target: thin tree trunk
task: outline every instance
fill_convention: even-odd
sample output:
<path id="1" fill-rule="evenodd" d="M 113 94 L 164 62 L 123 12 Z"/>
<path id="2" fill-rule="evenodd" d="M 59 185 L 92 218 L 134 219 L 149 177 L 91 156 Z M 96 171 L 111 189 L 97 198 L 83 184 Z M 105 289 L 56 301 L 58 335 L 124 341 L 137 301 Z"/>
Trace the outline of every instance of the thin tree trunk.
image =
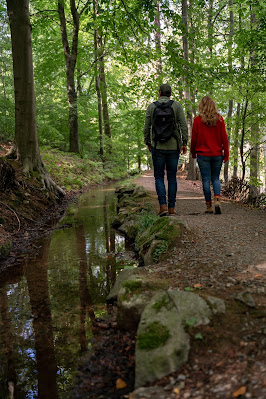
<path id="1" fill-rule="evenodd" d="M 155 42 L 156 48 L 158 55 L 157 61 L 156 62 L 156 66 L 158 78 L 162 73 L 162 67 L 161 48 L 161 33 L 160 14 L 160 4 L 158 0 L 156 2 L 155 18 L 154 22 L 155 26 Z"/>
<path id="2" fill-rule="evenodd" d="M 61 35 L 65 58 L 68 102 L 69 110 L 69 152 L 79 153 L 80 151 L 79 145 L 78 122 L 77 99 L 77 92 L 75 86 L 75 70 L 77 57 L 79 28 L 80 15 L 77 11 L 75 3 L 75 0 L 70 0 L 71 10 L 73 23 L 72 40 L 72 45 L 71 50 L 69 45 L 64 6 L 64 0 L 58 0 L 58 12 L 60 21 Z"/>
<path id="3" fill-rule="evenodd" d="M 230 30 L 229 34 L 228 51 L 228 56 L 229 72 L 229 76 L 232 76 L 232 42 L 234 31 L 234 17 L 232 8 L 233 6 L 233 0 L 229 0 L 229 10 Z M 233 99 L 229 99 L 229 104 L 227 118 L 227 131 L 229 142 L 230 143 L 231 132 L 231 128 L 233 108 Z M 224 165 L 224 180 L 225 184 L 228 184 L 228 177 L 229 161 L 227 161 Z M 230 84 L 230 92 L 232 88 Z"/>
<path id="4" fill-rule="evenodd" d="M 213 44 L 213 6 L 214 0 L 209 0 L 208 17 L 208 47 L 209 53 L 210 65 L 212 62 Z M 213 88 L 213 80 L 211 77 L 210 81 L 210 85 L 209 90 L 210 94 L 212 94 Z"/>
<path id="5" fill-rule="evenodd" d="M 238 163 L 238 155 L 239 137 L 239 131 L 240 113 L 240 103 L 238 103 L 237 106 L 236 116 L 236 120 L 234 136 L 234 140 L 233 157 L 233 166 L 234 164 L 233 171 L 233 177 L 235 178 L 237 177 Z"/>
<path id="6" fill-rule="evenodd" d="M 79 276 L 80 298 L 80 343 L 81 353 L 86 352 L 88 344 L 88 340 L 86 336 L 86 314 L 88 313 L 92 326 L 95 321 L 95 314 L 93 308 L 92 300 L 90 292 L 88 288 L 87 270 L 88 268 L 86 252 L 86 243 L 83 224 L 81 224 L 76 227 L 77 252 L 79 260 Z"/>
<path id="7" fill-rule="evenodd" d="M 94 45 L 95 65 L 95 83 L 98 102 L 98 120 L 99 128 L 100 154 L 103 164 L 105 161 L 104 151 L 103 136 L 103 127 L 102 106 L 102 100 L 100 88 L 99 78 L 97 65 L 98 53 L 97 38 L 98 34 L 96 28 L 94 31 Z M 96 2 L 95 0 L 93 4 L 94 6 L 94 14 L 96 17 Z"/>
<path id="8" fill-rule="evenodd" d="M 253 123 L 251 127 L 251 141 L 250 164 L 250 180 L 249 199 L 252 203 L 256 197 L 257 199 L 258 193 L 259 195 L 257 183 L 258 177 L 258 156 L 259 128 L 257 123 Z M 255 14 L 252 9 L 253 8 L 251 5 L 251 19 L 250 17 L 251 30 L 256 28 L 256 18 Z M 256 51 L 255 49 L 251 51 L 251 67 L 254 68 L 256 64 Z M 254 108 L 254 104 L 251 102 L 251 113 Z"/>
<path id="9" fill-rule="evenodd" d="M 242 124 L 241 139 L 240 150 L 240 154 L 242 166 L 242 182 L 243 182 L 245 178 L 245 174 L 246 162 L 244 158 L 244 147 L 245 129 L 246 117 L 248 105 L 248 98 L 246 98 L 245 106 L 243 111 L 242 120 Z"/>
<path id="10" fill-rule="evenodd" d="M 237 117 L 235 130 L 234 149 L 234 167 L 233 176 L 237 178 L 238 160 L 239 139 L 240 123 L 241 106 L 238 102 L 237 107 L 236 119 Z M 243 31 L 242 30 L 241 4 L 239 4 L 239 8 L 238 17 L 239 18 L 238 22 L 239 28 L 239 32 Z M 242 133 L 240 143 L 240 151 L 241 161 L 243 166 L 243 156 L 241 153 L 243 154 L 243 150 L 242 145 L 243 145 L 242 141 L 243 135 L 243 127 L 242 129 Z M 245 64 L 244 57 L 243 53 L 240 58 L 241 66 L 242 70 L 244 70 Z M 241 93 L 242 89 L 242 86 L 240 86 L 239 90 Z"/>
<path id="11" fill-rule="evenodd" d="M 187 0 L 182 0 L 182 17 L 183 29 L 182 38 L 183 44 L 184 64 L 184 68 L 185 76 L 184 80 L 185 86 L 185 97 L 187 110 L 187 114 L 188 134 L 189 141 L 191 140 L 192 132 L 192 114 L 191 105 L 190 88 L 188 85 L 188 67 L 187 65 L 189 61 L 189 55 L 188 32 L 188 7 Z M 189 157 L 188 174 L 187 178 L 190 180 L 196 180 L 196 165 L 195 161 L 192 157 L 191 153 L 189 153 Z"/>
<path id="12" fill-rule="evenodd" d="M 104 49 L 101 32 L 99 32 L 99 28 L 96 28 L 94 34 L 94 42 L 95 56 L 96 74 L 98 78 L 99 91 L 101 99 L 101 103 L 102 125 L 104 129 L 104 133 L 106 138 L 106 151 L 109 155 L 112 149 L 111 140 L 111 128 L 109 115 L 107 89 L 105 72 L 104 53 Z M 93 3 L 94 17 L 94 21 L 96 21 L 98 14 L 98 0 L 94 0 Z M 99 99 L 99 94 L 97 98 Z"/>

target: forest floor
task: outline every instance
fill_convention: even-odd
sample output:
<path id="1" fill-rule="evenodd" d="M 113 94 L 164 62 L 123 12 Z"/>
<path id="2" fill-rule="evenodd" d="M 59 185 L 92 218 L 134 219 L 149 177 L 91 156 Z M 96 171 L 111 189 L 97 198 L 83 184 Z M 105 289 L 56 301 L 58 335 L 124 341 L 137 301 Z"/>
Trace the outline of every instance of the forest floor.
<path id="1" fill-rule="evenodd" d="M 169 280 L 171 287 L 182 289 L 190 289 L 199 294 L 216 296 L 224 300 L 226 305 L 226 311 L 224 315 L 215 316 L 209 325 L 191 329 L 191 348 L 188 362 L 176 372 L 156 382 L 143 392 L 134 391 L 134 360 L 135 334 L 118 331 L 115 326 L 115 319 L 110 323 L 99 320 L 94 356 L 82 360 L 80 368 L 74 398 L 107 399 L 125 398 L 136 399 L 214 399 L 245 398 L 262 399 L 266 397 L 266 315 L 265 311 L 266 299 L 266 229 L 266 212 L 227 200 L 222 201 L 222 215 L 206 215 L 200 182 L 187 181 L 182 173 L 178 175 L 177 216 L 188 225 L 189 231 L 180 244 L 167 255 L 167 259 L 149 268 L 163 278 Z M 14 244 L 13 249 L 8 259 L 2 262 L 3 267 L 7 267 L 15 263 L 18 255 L 30 247 L 30 239 L 46 232 L 63 213 L 69 201 L 74 199 L 78 193 L 66 195 L 65 201 L 52 205 L 39 186 L 21 183 L 15 193 L 1 193 L 0 205 L 2 223 L 0 219 L 0 244 L 11 237 Z M 158 208 L 154 187 L 154 179 L 150 171 L 136 180 L 137 185 L 142 185 L 150 192 L 154 199 L 154 208 Z M 249 302 L 243 303 L 236 299 L 236 295 L 244 292 L 250 294 Z M 195 333 L 200 333 L 201 339 L 195 339 Z M 21 171 L 16 170 L 18 181 Z"/>
<path id="2" fill-rule="evenodd" d="M 80 367 L 74 398 L 106 399 L 124 398 L 135 399 L 214 399 L 245 398 L 262 399 L 266 397 L 266 278 L 266 212 L 224 199 L 222 203 L 222 215 L 205 214 L 205 205 L 200 182 L 187 181 L 184 174 L 178 173 L 177 217 L 188 224 L 189 231 L 178 246 L 167 254 L 167 259 L 148 268 L 163 279 L 168 279 L 171 287 L 193 291 L 201 295 L 210 295 L 223 299 L 226 305 L 226 312 L 222 315 L 216 315 L 208 326 L 202 326 L 190 329 L 191 347 L 188 362 L 176 372 L 155 382 L 148 387 L 134 391 L 134 357 L 135 337 L 134 333 L 124 333 L 102 324 L 102 338 L 98 339 L 93 356 L 84 359 Z M 139 185 L 144 186 L 151 194 L 154 199 L 154 208 L 158 209 L 152 172 L 148 172 L 134 181 Z M 244 293 L 244 303 L 235 297 Z M 148 273 L 147 269 L 142 267 L 142 273 Z"/>

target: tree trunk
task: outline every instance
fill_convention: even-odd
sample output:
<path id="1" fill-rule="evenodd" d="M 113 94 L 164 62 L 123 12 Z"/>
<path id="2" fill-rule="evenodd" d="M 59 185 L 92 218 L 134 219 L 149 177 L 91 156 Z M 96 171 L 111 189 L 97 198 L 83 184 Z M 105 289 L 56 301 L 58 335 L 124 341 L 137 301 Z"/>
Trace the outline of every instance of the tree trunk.
<path id="1" fill-rule="evenodd" d="M 229 72 L 229 76 L 232 76 L 232 42 L 234 31 L 234 17 L 232 8 L 233 6 L 233 0 L 229 0 L 229 10 L 230 30 L 229 34 L 228 51 L 228 58 Z M 233 99 L 229 99 L 229 104 L 227 118 L 227 131 L 229 142 L 230 144 L 231 130 L 231 122 L 233 110 Z M 224 183 L 228 185 L 228 173 L 229 161 L 224 164 Z M 230 84 L 230 92 L 232 88 Z"/>
<path id="2" fill-rule="evenodd" d="M 98 81 L 99 87 L 98 89 L 100 94 L 101 100 L 101 104 L 102 112 L 101 110 L 104 132 L 106 139 L 106 151 L 109 155 L 112 149 L 111 140 L 111 130 L 109 114 L 108 105 L 108 101 L 106 79 L 105 73 L 104 52 L 104 48 L 102 39 L 102 35 L 98 28 L 94 30 L 94 42 L 95 58 L 96 74 Z M 94 0 L 93 2 L 94 18 L 95 23 L 98 15 L 98 0 Z M 100 122 L 100 113 L 99 115 L 99 124 Z M 97 98 L 99 99 L 99 94 Z"/>
<path id="3" fill-rule="evenodd" d="M 183 30 L 182 39 L 183 43 L 184 63 L 184 71 L 185 75 L 184 79 L 185 87 L 185 91 L 184 93 L 186 102 L 187 112 L 188 136 L 190 142 L 192 133 L 192 115 L 191 104 L 190 89 L 188 85 L 188 78 L 187 80 L 188 73 L 188 69 L 187 65 L 189 61 L 189 56 L 188 33 L 188 9 L 187 0 L 182 0 L 182 16 Z M 189 152 L 189 157 L 188 174 L 187 179 L 192 180 L 196 180 L 196 163 L 192 156 Z"/>
<path id="4" fill-rule="evenodd" d="M 250 182 L 249 197 L 249 201 L 252 202 L 256 199 L 259 193 L 257 184 L 258 176 L 258 151 L 259 133 L 259 128 L 257 123 L 253 123 L 251 127 L 251 141 L 250 164 Z M 255 14 L 252 10 L 252 5 L 251 8 L 251 19 L 250 17 L 251 30 L 256 28 L 256 18 Z M 251 52 L 251 67 L 255 68 L 256 62 L 256 51 L 254 48 Z M 254 103 L 251 103 L 251 112 L 255 107 Z"/>
<path id="5" fill-rule="evenodd" d="M 80 16 L 76 9 L 75 0 L 70 0 L 71 10 L 73 23 L 72 40 L 72 47 L 70 50 L 68 39 L 64 6 L 64 0 L 58 0 L 58 12 L 60 21 L 61 35 L 65 58 L 68 102 L 69 110 L 69 152 L 80 153 L 79 143 L 78 124 L 77 99 L 77 92 L 75 86 L 75 71 L 77 56 L 78 44 L 79 24 Z"/>
<path id="6" fill-rule="evenodd" d="M 208 48 L 209 52 L 210 66 L 212 62 L 213 44 L 213 19 L 212 21 L 213 15 L 213 6 L 214 0 L 209 0 L 208 17 Z M 210 79 L 209 93 L 212 94 L 213 88 L 213 78 Z"/>
<path id="7" fill-rule="evenodd" d="M 10 25 L 12 46 L 13 67 L 15 96 L 15 142 L 18 160 L 21 162 L 24 172 L 29 172 L 33 171 L 37 172 L 40 176 L 46 189 L 58 196 L 64 195 L 64 191 L 57 186 L 50 178 L 47 173 L 41 159 L 37 135 L 35 100 L 34 85 L 32 52 L 31 27 L 29 13 L 29 0 L 7 0 L 7 7 Z"/>
<path id="8" fill-rule="evenodd" d="M 234 164 L 233 171 L 233 177 L 235 178 L 237 177 L 238 163 L 238 155 L 239 137 L 239 131 L 240 113 L 240 103 L 237 104 L 236 120 L 234 136 L 233 158 L 233 166 Z"/>
<path id="9" fill-rule="evenodd" d="M 56 399 L 58 397 L 57 376 L 57 368 L 54 343 L 54 333 L 52 325 L 52 319 L 48 280 L 48 272 L 47 259 L 49 251 L 48 250 L 50 245 L 51 237 L 47 237 L 44 242 L 42 250 L 40 252 L 41 256 L 36 260 L 32 261 L 28 261 L 24 267 L 24 270 L 27 281 L 31 308 L 31 312 L 33 316 L 33 328 L 35 339 L 36 365 L 38 378 L 38 398 L 45 399 L 49 397 Z"/>
<path id="10" fill-rule="evenodd" d="M 95 84 L 98 102 L 98 114 L 99 134 L 100 146 L 100 150 L 99 150 L 102 161 L 104 164 L 105 158 L 104 154 L 103 135 L 103 127 L 102 106 L 102 100 L 100 88 L 99 78 L 97 65 L 98 53 L 97 38 L 98 34 L 96 28 L 94 31 L 94 46 L 95 66 Z M 95 12 L 96 8 L 95 0 L 94 3 L 94 14 Z"/>
<path id="11" fill-rule="evenodd" d="M 162 73 L 162 67 L 161 48 L 161 34 L 160 27 L 161 29 L 160 18 L 160 4 L 158 0 L 156 2 L 155 21 L 154 19 L 155 29 L 155 43 L 158 56 L 156 64 L 157 74 L 159 78 Z"/>

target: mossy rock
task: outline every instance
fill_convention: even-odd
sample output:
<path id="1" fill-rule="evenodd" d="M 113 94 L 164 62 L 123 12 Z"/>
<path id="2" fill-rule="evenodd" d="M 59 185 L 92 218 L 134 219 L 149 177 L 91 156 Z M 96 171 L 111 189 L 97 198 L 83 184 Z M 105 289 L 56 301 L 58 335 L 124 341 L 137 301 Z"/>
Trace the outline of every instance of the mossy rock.
<path id="1" fill-rule="evenodd" d="M 153 240 L 150 244 L 148 249 L 146 252 L 144 247 L 144 250 L 140 251 L 140 255 L 143 259 L 145 267 L 146 266 L 154 263 L 158 263 L 162 256 L 167 253 L 168 247 L 168 242 L 164 240 Z"/>
<path id="2" fill-rule="evenodd" d="M 130 185 L 119 186 L 115 188 L 115 194 L 117 195 L 118 199 L 122 198 L 123 196 L 133 194 L 134 190 L 135 190 L 136 186 L 135 184 L 128 184 Z"/>
<path id="3" fill-rule="evenodd" d="M 117 320 L 119 328 L 127 330 L 136 330 L 138 326 L 140 319 L 142 313 L 145 307 L 150 301 L 153 295 L 159 291 L 165 291 L 168 287 L 168 282 L 161 279 L 155 279 L 148 276 L 141 276 L 136 274 L 132 274 L 127 280 L 123 281 L 121 288 L 117 295 L 118 300 L 117 303 Z"/>
<path id="4" fill-rule="evenodd" d="M 170 337 L 170 333 L 167 327 L 157 321 L 155 321 L 145 326 L 144 330 L 140 333 L 139 332 L 137 344 L 139 349 L 146 350 L 148 351 L 159 347 L 165 344 L 169 337 Z"/>
<path id="5" fill-rule="evenodd" d="M 155 219 L 154 223 L 150 227 L 150 228 L 145 231 L 140 235 L 136 237 L 136 241 L 135 242 L 137 250 L 139 251 L 143 260 L 146 253 L 149 249 L 153 241 L 163 241 L 162 246 L 165 246 L 165 250 L 161 253 L 165 253 L 168 249 L 172 247 L 181 233 L 180 223 L 177 218 L 164 217 L 162 218 Z M 165 243 L 167 243 L 167 249 Z M 157 251 L 159 251 L 159 246 Z"/>
<path id="6" fill-rule="evenodd" d="M 134 191 L 132 195 L 135 198 L 139 198 L 148 197 L 148 193 L 144 187 L 142 186 L 137 186 Z"/>

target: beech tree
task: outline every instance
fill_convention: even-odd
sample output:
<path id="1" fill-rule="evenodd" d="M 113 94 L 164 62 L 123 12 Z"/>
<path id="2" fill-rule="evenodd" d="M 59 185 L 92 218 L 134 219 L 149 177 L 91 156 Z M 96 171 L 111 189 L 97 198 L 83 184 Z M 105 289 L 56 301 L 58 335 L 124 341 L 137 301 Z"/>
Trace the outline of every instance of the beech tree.
<path id="1" fill-rule="evenodd" d="M 47 173 L 41 158 L 38 144 L 36 118 L 34 84 L 32 50 L 31 27 L 29 13 L 29 0 L 7 0 L 7 7 L 11 33 L 15 98 L 15 142 L 17 159 L 21 162 L 24 172 L 35 172 L 40 176 L 46 189 L 53 192 L 57 195 L 63 195 L 64 191 L 56 185 Z"/>

